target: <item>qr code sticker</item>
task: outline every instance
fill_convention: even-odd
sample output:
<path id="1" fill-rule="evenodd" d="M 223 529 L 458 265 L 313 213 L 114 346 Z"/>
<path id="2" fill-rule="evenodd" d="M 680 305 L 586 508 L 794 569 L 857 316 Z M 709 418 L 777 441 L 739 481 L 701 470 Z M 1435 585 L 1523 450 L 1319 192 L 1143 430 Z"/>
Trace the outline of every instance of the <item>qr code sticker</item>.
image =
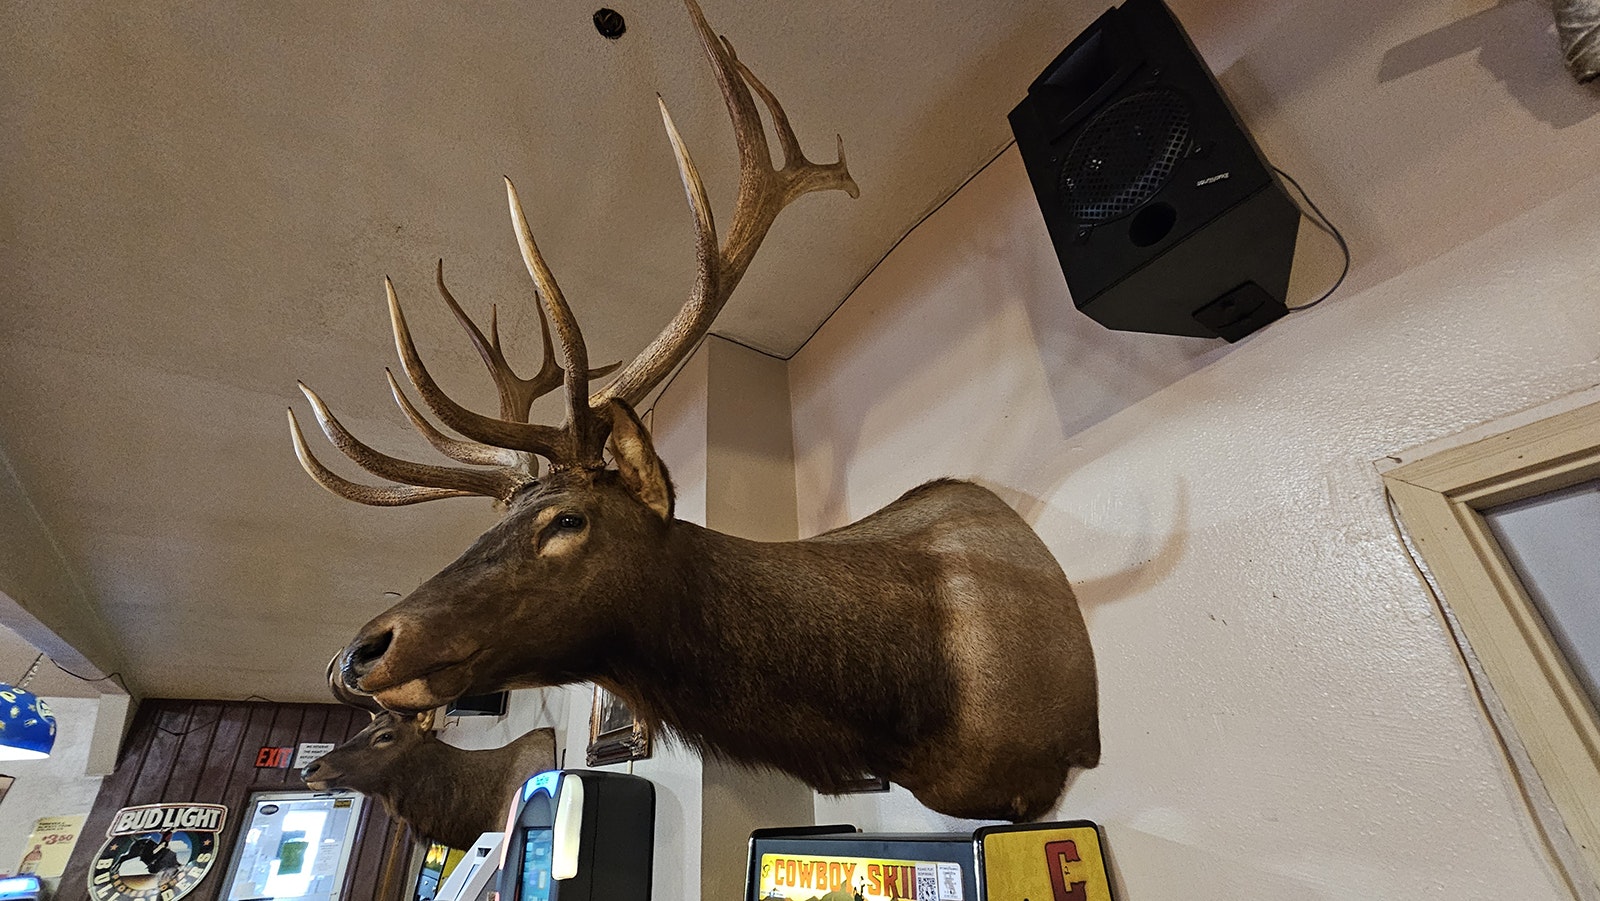
<path id="1" fill-rule="evenodd" d="M 916 868 L 916 901 L 939 901 L 938 873 L 937 866 L 929 864 L 919 864 Z"/>
<path id="2" fill-rule="evenodd" d="M 955 863 L 939 863 L 937 867 L 939 888 L 938 901 L 964 901 L 964 891 L 961 866 Z"/>

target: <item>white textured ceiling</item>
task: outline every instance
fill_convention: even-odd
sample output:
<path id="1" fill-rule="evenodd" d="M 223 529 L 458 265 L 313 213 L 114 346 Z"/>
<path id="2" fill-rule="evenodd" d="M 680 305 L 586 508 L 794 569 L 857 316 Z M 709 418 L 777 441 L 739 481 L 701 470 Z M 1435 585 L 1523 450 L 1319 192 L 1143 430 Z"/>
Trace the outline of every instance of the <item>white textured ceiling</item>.
<path id="1" fill-rule="evenodd" d="M 58 578 L 20 601 L 47 621 L 97 611 L 104 665 L 120 667 L 139 691 L 158 696 L 321 698 L 321 665 L 363 622 L 447 561 L 493 518 L 486 503 L 460 501 L 396 510 L 365 508 L 323 494 L 295 466 L 282 417 L 300 377 L 320 391 L 350 426 L 379 447 L 414 452 L 419 444 L 387 400 L 381 369 L 392 363 L 380 278 L 393 275 L 428 359 L 448 390 L 485 410 L 494 408 L 487 379 L 431 290 L 432 261 L 442 257 L 455 294 L 478 316 L 496 301 L 516 359 L 529 369 L 530 292 L 509 230 L 500 175 L 516 179 L 542 247 L 587 331 L 592 362 L 631 358 L 680 305 L 692 271 L 690 222 L 654 100 L 661 93 L 690 144 L 726 228 L 736 169 L 726 113 L 682 7 L 671 0 L 620 6 L 629 32 L 608 42 L 590 24 L 595 3 L 45 3 L 8 6 L 0 49 L 0 449 Z M 783 101 L 807 150 L 826 161 L 840 132 L 862 198 L 835 193 L 805 196 L 782 216 L 714 331 L 779 356 L 792 353 L 902 234 L 1010 139 L 1004 116 L 1039 69 L 1104 6 L 1079 0 L 751 3 L 705 0 L 706 15 Z"/>

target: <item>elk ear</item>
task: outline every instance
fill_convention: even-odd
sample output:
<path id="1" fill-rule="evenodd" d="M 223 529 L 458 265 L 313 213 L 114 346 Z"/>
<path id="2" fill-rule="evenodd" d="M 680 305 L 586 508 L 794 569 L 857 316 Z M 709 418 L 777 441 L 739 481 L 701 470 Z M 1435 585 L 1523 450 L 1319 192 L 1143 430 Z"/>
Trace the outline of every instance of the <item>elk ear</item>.
<path id="1" fill-rule="evenodd" d="M 614 398 L 610 405 L 612 425 L 608 445 L 623 483 L 632 494 L 665 521 L 672 519 L 674 502 L 673 488 L 665 466 L 655 452 L 649 434 L 629 404 Z"/>

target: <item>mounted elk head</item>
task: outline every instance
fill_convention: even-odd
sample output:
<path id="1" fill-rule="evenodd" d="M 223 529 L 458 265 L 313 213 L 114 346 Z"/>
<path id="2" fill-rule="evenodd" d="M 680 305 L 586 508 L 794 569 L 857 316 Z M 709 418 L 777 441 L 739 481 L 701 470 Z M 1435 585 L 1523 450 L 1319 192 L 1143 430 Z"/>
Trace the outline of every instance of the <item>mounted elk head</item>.
<path id="1" fill-rule="evenodd" d="M 786 771 L 827 792 L 870 772 L 901 783 L 932 809 L 956 816 L 1023 819 L 1041 816 L 1053 805 L 1072 766 L 1095 766 L 1099 753 L 1094 665 L 1084 626 L 1068 581 L 1046 547 L 1019 516 L 990 491 L 967 482 L 929 482 L 860 522 L 802 542 L 754 543 L 674 519 L 672 482 L 632 407 L 690 353 L 736 286 L 780 209 L 803 194 L 831 188 L 858 193 L 843 162 L 808 162 L 778 101 L 713 33 L 693 0 L 686 1 L 734 122 L 742 172 L 732 224 L 721 244 L 702 182 L 664 105 L 662 113 L 696 225 L 697 274 L 687 303 L 655 340 L 607 384 L 591 394 L 589 361 L 578 324 L 535 244 L 515 190 L 507 181 L 508 202 L 523 258 L 560 343 L 566 412 L 562 426 L 531 424 L 526 415 L 533 397 L 555 380 L 520 380 L 506 363 L 496 335 L 486 339 L 439 284 L 501 388 L 500 417 L 474 413 L 444 395 L 424 368 L 391 285 L 387 291 L 397 348 L 410 384 L 438 418 L 470 441 L 448 437 L 421 417 L 391 377 L 391 387 L 404 413 L 439 451 L 473 468 L 412 464 L 375 452 L 352 437 L 309 389 L 305 389 L 327 438 L 365 469 L 402 484 L 377 488 L 346 481 L 315 461 L 290 413 L 296 452 L 313 479 L 343 498 L 392 506 L 475 493 L 504 504 L 507 515 L 453 563 L 361 630 L 340 660 L 340 681 L 396 711 L 420 711 L 467 693 L 588 681 L 605 685 L 651 724 L 665 724 L 700 751 Z M 770 113 L 785 163 L 775 168 L 752 90 Z M 549 472 L 536 479 L 532 457 L 548 460 Z"/>
<path id="2" fill-rule="evenodd" d="M 393 818 L 405 823 L 420 838 L 463 849 L 470 847 L 483 832 L 501 831 L 518 788 L 533 774 L 556 768 L 555 734 L 551 728 L 533 730 L 500 749 L 468 751 L 445 744 L 433 730 L 434 713 L 404 714 L 384 710 L 371 697 L 346 690 L 330 664 L 330 684 L 338 700 L 372 713 L 373 722 L 354 737 L 301 769 L 301 777 L 313 791 L 352 790 L 379 801 Z"/>

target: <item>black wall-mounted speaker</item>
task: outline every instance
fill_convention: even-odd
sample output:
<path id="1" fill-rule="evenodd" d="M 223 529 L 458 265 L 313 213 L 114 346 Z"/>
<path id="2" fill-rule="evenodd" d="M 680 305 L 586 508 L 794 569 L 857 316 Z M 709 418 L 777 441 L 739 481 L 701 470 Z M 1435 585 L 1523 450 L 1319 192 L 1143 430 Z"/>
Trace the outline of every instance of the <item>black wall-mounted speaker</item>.
<path id="1" fill-rule="evenodd" d="M 1076 307 L 1110 329 L 1237 340 L 1283 315 L 1301 213 L 1245 129 L 1187 34 L 1161 0 L 1131 0 L 1106 12 L 1064 50 L 1034 82 L 1009 119 Z"/>

